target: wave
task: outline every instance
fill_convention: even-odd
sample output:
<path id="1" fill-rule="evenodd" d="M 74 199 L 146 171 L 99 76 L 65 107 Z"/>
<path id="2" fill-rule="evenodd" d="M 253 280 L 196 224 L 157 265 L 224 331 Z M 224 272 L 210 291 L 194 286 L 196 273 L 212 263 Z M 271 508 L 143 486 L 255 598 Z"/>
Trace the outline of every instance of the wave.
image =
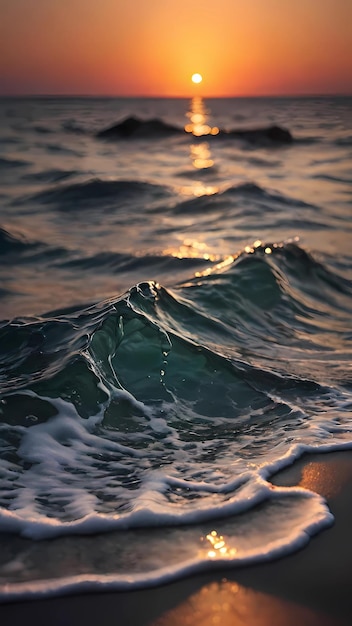
<path id="1" fill-rule="evenodd" d="M 51 182 L 58 182 L 77 175 L 82 174 L 76 170 L 65 170 L 53 169 L 49 169 L 38 172 L 30 173 L 23 176 L 22 179 L 29 181 L 46 183 Z"/>
<path id="2" fill-rule="evenodd" d="M 22 550 L 17 560 L 6 560 L 9 551 L 5 549 L 4 558 L 6 562 L 0 582 L 4 581 L 4 594 L 0 599 L 4 602 L 96 591 L 131 590 L 169 583 L 179 578 L 209 570 L 231 568 L 279 558 L 306 545 L 310 537 L 322 529 L 331 526 L 333 519 L 323 499 L 301 489 L 289 490 L 271 486 L 271 498 L 257 503 L 249 520 L 247 516 L 231 516 L 227 522 L 217 521 L 217 530 L 206 531 L 207 524 L 167 528 L 140 529 L 95 537 L 94 544 L 82 534 L 46 543 L 46 559 L 42 558 L 40 544 L 22 540 Z M 21 567 L 20 581 L 14 572 L 16 565 Z M 261 525 L 261 534 L 255 529 L 255 521 Z M 290 536 L 286 536 L 288 521 L 290 525 Z M 69 575 L 66 563 L 70 564 Z M 104 562 L 104 570 L 99 566 Z"/>
<path id="3" fill-rule="evenodd" d="M 40 125 L 35 125 L 33 128 L 34 131 L 39 134 L 51 134 L 55 133 L 55 130 L 52 128 L 46 126 Z"/>
<path id="4" fill-rule="evenodd" d="M 43 242 L 34 240 L 29 240 L 19 234 L 13 234 L 4 229 L 0 228 L 0 265 L 5 265 L 14 266 L 25 265 L 29 263 L 50 263 L 50 261 L 54 261 L 53 265 L 66 256 L 68 252 L 64 247 L 52 247 Z"/>
<path id="5" fill-rule="evenodd" d="M 62 123 L 62 129 L 67 132 L 79 135 L 86 134 L 87 132 L 85 128 L 79 124 L 74 120 L 67 120 Z"/>
<path id="6" fill-rule="evenodd" d="M 123 402 L 112 410 L 106 405 L 108 419 L 117 425 L 125 413 L 149 416 L 148 403 L 160 405 L 160 400 L 199 398 L 191 410 L 209 416 L 215 410 L 232 417 L 241 413 L 241 406 L 256 399 L 250 380 L 270 380 L 270 388 L 284 389 L 288 380 L 292 388 L 313 379 L 311 388 L 343 381 L 335 368 L 331 369 L 332 358 L 350 355 L 345 337 L 349 333 L 352 291 L 350 282 L 333 273 L 294 243 L 258 245 L 223 264 L 219 264 L 171 292 L 154 283 L 141 283 L 121 297 L 72 314 L 57 313 L 54 318 L 23 319 L 2 325 L 1 334 L 2 386 L 13 400 L 20 392 L 23 415 L 32 402 L 47 406 L 53 393 L 73 403 L 78 413 L 85 418 L 96 413 L 98 406 L 110 396 L 112 389 L 123 392 Z M 213 377 L 213 389 L 224 390 L 223 402 L 219 409 L 219 395 L 209 403 L 207 386 Z M 271 356 L 271 374 L 263 366 Z M 227 387 L 231 380 L 234 387 L 232 394 Z M 47 398 L 44 403 L 33 392 Z M 258 403 L 262 402 L 262 392 L 258 392 Z M 138 353 L 144 356 L 138 360 L 134 355 Z M 79 375 L 81 389 L 76 386 Z"/>
<path id="7" fill-rule="evenodd" d="M 124 202 L 140 196 L 145 197 L 155 200 L 167 197 L 170 193 L 169 189 L 164 186 L 145 182 L 135 181 L 113 180 L 104 180 L 96 178 L 81 183 L 77 183 L 69 185 L 61 185 L 32 196 L 31 200 L 38 201 L 45 204 L 56 204 L 62 210 L 68 209 L 70 210 L 81 209 L 83 205 L 86 208 L 95 208 L 98 202 L 101 206 Z"/>
<path id="8" fill-rule="evenodd" d="M 64 145 L 59 143 L 50 143 L 40 144 L 42 143 L 36 145 L 40 148 L 44 148 L 46 152 L 53 154 L 59 154 L 76 157 L 83 158 L 84 156 L 83 152 L 79 152 L 78 150 L 75 150 Z"/>
<path id="9" fill-rule="evenodd" d="M 334 143 L 338 146 L 346 147 L 351 146 L 352 146 L 352 135 L 346 135 L 346 136 L 335 139 L 335 141 Z"/>
<path id="10" fill-rule="evenodd" d="M 19 235 L 16 236 L 4 229 L 0 227 L 0 256 L 6 257 L 12 253 L 16 254 L 20 251 L 28 249 L 32 245 Z"/>
<path id="11" fill-rule="evenodd" d="M 3 135 L 1 137 L 1 142 L 4 146 L 4 144 L 16 145 L 20 143 L 21 143 L 21 139 L 17 137 L 13 136 L 9 136 Z"/>
<path id="12" fill-rule="evenodd" d="M 185 271 L 207 265 L 207 262 L 203 257 L 179 258 L 174 256 L 149 254 L 141 256 L 114 252 L 103 252 L 87 257 L 83 257 L 72 259 L 60 264 L 61 267 L 67 267 L 85 270 L 92 270 L 96 271 L 106 269 L 117 271 L 121 273 L 141 270 L 145 273 L 150 272 L 155 268 L 159 272 L 179 272 L 180 268 Z"/>
<path id="13" fill-rule="evenodd" d="M 309 536 L 333 520 L 322 498 L 302 489 L 271 487 L 266 480 L 271 474 L 305 452 L 351 446 L 350 392 L 351 374 L 350 324 L 352 305 L 352 285 L 317 260 L 295 242 L 256 244 L 169 290 L 154 282 L 139 283 L 123 295 L 83 309 L 64 310 L 33 318 L 19 318 L 0 324 L 0 472 L 3 480 L 0 495 L 0 530 L 35 539 L 75 535 L 75 546 L 83 545 L 71 579 L 56 566 L 55 545 L 67 550 L 73 544 L 46 544 L 47 566 L 36 562 L 38 549 L 32 543 L 26 557 L 25 577 L 18 583 L 10 568 L 6 574 L 6 594 L 74 589 L 91 575 L 102 585 L 133 586 L 152 584 L 218 563 L 237 565 L 282 555 L 304 544 Z M 98 545 L 110 554 L 109 544 L 117 546 L 122 559 L 104 562 L 104 576 L 111 566 L 111 577 L 99 576 L 81 535 L 108 532 L 114 535 L 97 538 Z M 37 567 L 42 568 L 36 578 L 47 578 L 46 583 L 28 583 Z"/>
<path id="14" fill-rule="evenodd" d="M 222 191 L 213 194 L 190 199 L 177 204 L 173 208 L 174 213 L 194 212 L 206 210 L 217 210 L 223 206 L 229 211 L 237 204 L 243 214 L 244 205 L 246 208 L 246 217 L 248 217 L 248 211 L 255 213 L 262 210 L 264 204 L 266 211 L 274 213 L 278 206 L 307 209 L 313 212 L 319 213 L 320 209 L 297 198 L 293 198 L 273 190 L 268 190 L 252 182 L 247 182 L 232 186 Z M 250 200 L 250 206 L 247 205 Z"/>
<path id="15" fill-rule="evenodd" d="M 230 358 L 241 358 L 262 369 L 268 368 L 285 377 L 290 376 L 332 384 L 338 381 L 347 385 L 350 378 L 350 369 L 346 367 L 350 352 L 347 345 L 350 329 L 348 317 L 351 305 L 351 286 L 349 281 L 331 271 L 293 242 L 283 245 L 254 243 L 247 251 L 229 258 L 188 282 L 184 286 L 185 297 L 200 308 L 202 314 L 208 320 L 204 334 L 197 334 L 197 342 L 201 340 L 215 350 L 217 345 L 222 345 L 222 354 Z M 215 301 L 220 305 L 214 309 Z M 214 323 L 210 329 L 210 319 Z"/>
<path id="16" fill-rule="evenodd" d="M 8 158 L 0 157 L 0 170 L 3 169 L 3 170 L 15 168 L 19 168 L 24 167 L 30 164 L 27 160 Z"/>
<path id="17" fill-rule="evenodd" d="M 295 137 L 295 142 L 299 145 L 312 145 L 320 143 L 324 141 L 324 137 L 316 136 L 310 136 L 306 135 L 308 136 L 303 136 Z"/>
<path id="18" fill-rule="evenodd" d="M 337 176 L 325 174 L 317 174 L 312 176 L 314 178 L 320 180 L 324 180 L 330 182 L 344 183 L 347 184 L 351 185 L 352 183 L 352 177 L 348 178 L 343 177 L 341 176 Z"/>
<path id="19" fill-rule="evenodd" d="M 247 156 L 246 159 L 249 164 L 254 166 L 257 167 L 272 168 L 276 168 L 280 166 L 281 162 L 278 160 L 270 160 L 266 158 L 262 158 L 250 156 Z"/>

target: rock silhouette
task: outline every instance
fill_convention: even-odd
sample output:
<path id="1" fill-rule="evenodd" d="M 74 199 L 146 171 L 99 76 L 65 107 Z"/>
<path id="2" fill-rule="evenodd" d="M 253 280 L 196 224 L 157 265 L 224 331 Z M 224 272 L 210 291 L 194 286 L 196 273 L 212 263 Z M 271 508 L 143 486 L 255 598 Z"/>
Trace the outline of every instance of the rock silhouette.
<path id="1" fill-rule="evenodd" d="M 134 117 L 129 117 L 122 121 L 112 126 L 97 133 L 97 137 L 105 139 L 120 139 L 137 138 L 159 136 L 166 136 L 174 134 L 183 133 L 182 129 L 166 123 L 159 119 L 144 120 Z"/>
<path id="2" fill-rule="evenodd" d="M 167 137 L 173 135 L 182 135 L 186 133 L 184 129 L 165 122 L 157 118 L 148 120 L 142 120 L 136 117 L 132 116 L 126 118 L 122 121 L 98 132 L 96 138 L 111 140 L 127 139 L 154 138 Z M 288 144 L 292 143 L 293 138 L 289 130 L 276 125 L 250 129 L 235 129 L 228 131 L 221 129 L 215 137 L 211 135 L 204 135 L 197 137 L 191 134 L 192 140 L 208 138 L 213 140 L 221 138 L 236 139 L 244 140 L 250 143 L 256 144 L 269 143 Z"/>

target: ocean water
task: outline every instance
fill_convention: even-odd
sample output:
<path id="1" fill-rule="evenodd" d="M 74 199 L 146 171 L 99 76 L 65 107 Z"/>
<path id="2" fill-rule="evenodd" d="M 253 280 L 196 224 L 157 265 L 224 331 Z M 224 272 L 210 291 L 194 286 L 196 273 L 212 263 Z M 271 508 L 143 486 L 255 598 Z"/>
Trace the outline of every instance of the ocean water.
<path id="1" fill-rule="evenodd" d="M 352 98 L 223 99 L 205 101 L 198 97 L 192 100 L 63 98 L 1 99 L 0 105 L 0 601 L 95 589 L 125 589 L 158 584 L 197 571 L 274 559 L 293 551 L 334 520 L 324 499 L 303 488 L 274 487 L 267 479 L 305 452 L 352 448 Z M 100 138 L 96 134 L 132 115 L 144 121 L 132 136 Z M 291 131 L 292 142 L 279 141 L 261 130 L 248 134 L 226 132 L 268 128 L 274 125 Z"/>

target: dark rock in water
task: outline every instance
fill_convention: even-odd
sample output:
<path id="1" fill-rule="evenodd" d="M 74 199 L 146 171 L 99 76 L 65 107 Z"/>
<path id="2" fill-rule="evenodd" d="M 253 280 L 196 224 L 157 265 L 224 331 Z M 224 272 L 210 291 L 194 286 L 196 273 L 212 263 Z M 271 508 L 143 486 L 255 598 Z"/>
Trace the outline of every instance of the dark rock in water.
<path id="1" fill-rule="evenodd" d="M 245 129 L 233 130 L 226 133 L 228 137 L 243 139 L 252 143 L 259 143 L 272 142 L 289 144 L 293 142 L 293 137 L 289 131 L 279 126 L 274 125 L 272 126 L 254 129 Z"/>
<path id="2" fill-rule="evenodd" d="M 278 126 L 273 125 L 267 129 L 267 137 L 273 141 L 277 141 L 285 143 L 291 143 L 293 140 L 292 134 L 288 130 Z"/>
<path id="3" fill-rule="evenodd" d="M 110 139 L 141 138 L 147 138 L 155 136 L 159 137 L 177 134 L 182 132 L 182 129 L 166 123 L 159 119 L 143 120 L 133 117 L 129 117 L 122 121 L 112 126 L 97 133 L 97 138 Z"/>
<path id="4" fill-rule="evenodd" d="M 185 133 L 184 129 L 169 124 L 159 119 L 142 120 L 138 118 L 131 116 L 112 126 L 97 133 L 96 137 L 109 140 L 151 138 L 160 138 Z M 264 143 L 291 143 L 293 140 L 291 133 L 287 130 L 278 126 L 272 126 L 254 129 L 241 129 L 228 131 L 220 130 L 216 137 L 227 138 L 242 139 L 251 143 L 263 144 Z M 205 135 L 199 136 L 195 136 L 191 134 L 192 139 L 204 139 Z M 213 138 L 211 134 L 206 135 L 207 140 Z"/>

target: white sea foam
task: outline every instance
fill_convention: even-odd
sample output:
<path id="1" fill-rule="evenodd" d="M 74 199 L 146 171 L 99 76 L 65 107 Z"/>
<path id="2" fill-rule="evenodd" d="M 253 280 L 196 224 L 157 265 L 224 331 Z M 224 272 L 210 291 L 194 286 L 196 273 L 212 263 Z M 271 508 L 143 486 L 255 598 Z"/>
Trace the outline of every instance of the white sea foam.
<path id="1" fill-rule="evenodd" d="M 154 432 L 167 434 L 166 441 L 174 445 L 171 465 L 162 463 L 165 454 L 155 442 L 150 449 L 140 449 L 125 445 L 94 432 L 103 419 L 101 413 L 86 419 L 80 417 L 73 405 L 61 399 L 51 400 L 59 414 L 44 423 L 18 429 L 22 437 L 16 454 L 22 460 L 18 466 L 5 460 L 0 462 L 0 469 L 4 478 L 9 478 L 5 500 L 9 505 L 0 509 L 0 530 L 36 540 L 64 535 L 98 533 L 118 529 L 195 524 L 249 511 L 258 503 L 278 498 L 312 494 L 298 488 L 273 488 L 267 481 L 272 474 L 292 463 L 304 453 L 348 449 L 352 447 L 351 430 L 335 426 L 327 444 L 327 431 L 331 431 L 331 423 L 311 424 L 309 432 L 313 443 L 297 443 L 290 446 L 284 441 L 257 463 L 236 460 L 222 474 L 220 462 L 215 469 L 207 462 L 192 467 L 193 446 L 188 450 L 168 426 L 164 418 L 150 418 L 149 423 Z M 124 488 L 123 477 L 138 468 L 143 478 L 136 489 Z M 113 506 L 109 510 L 103 501 L 114 498 Z M 119 501 L 126 503 L 119 512 Z"/>
<path id="2" fill-rule="evenodd" d="M 100 537 L 98 545 L 93 547 L 93 553 L 104 554 L 104 566 L 106 573 L 100 574 L 95 571 L 94 556 L 90 562 L 84 545 L 79 559 L 79 540 L 75 547 L 75 561 L 72 566 L 78 572 L 69 576 L 60 574 L 60 559 L 69 554 L 70 546 L 55 542 L 46 545 L 46 557 L 49 564 L 55 563 L 55 567 L 41 568 L 40 580 L 25 579 L 20 582 L 8 582 L 11 574 L 16 575 L 31 564 L 35 572 L 36 554 L 32 547 L 32 554 L 26 552 L 5 564 L 0 570 L 0 597 L 1 601 L 75 593 L 90 590 L 126 590 L 166 583 L 188 574 L 221 567 L 234 567 L 274 559 L 285 555 L 303 546 L 309 541 L 309 537 L 332 523 L 333 518 L 322 498 L 299 489 L 284 490 L 278 488 L 273 490 L 274 500 L 245 515 L 209 521 L 203 524 L 202 529 L 196 525 L 177 527 L 165 532 L 165 528 L 151 529 L 140 536 L 132 535 L 105 535 L 106 541 Z M 87 562 L 92 572 L 87 574 Z M 1 583 L 6 576 L 7 583 Z M 148 518 L 142 521 L 150 522 Z"/>

